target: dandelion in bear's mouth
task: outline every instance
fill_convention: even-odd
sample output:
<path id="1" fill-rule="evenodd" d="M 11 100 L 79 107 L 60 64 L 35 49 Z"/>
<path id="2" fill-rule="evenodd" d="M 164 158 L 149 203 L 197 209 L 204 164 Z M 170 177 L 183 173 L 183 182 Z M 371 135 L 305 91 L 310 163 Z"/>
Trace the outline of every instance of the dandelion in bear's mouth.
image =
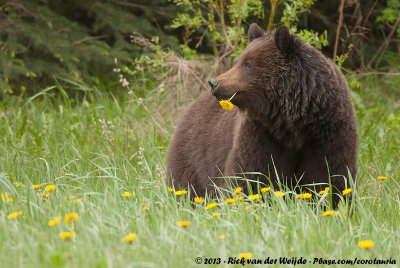
<path id="1" fill-rule="evenodd" d="M 285 194 L 283 192 L 279 191 L 275 191 L 275 195 L 278 197 L 283 197 Z"/>
<path id="2" fill-rule="evenodd" d="M 123 239 L 127 242 L 130 243 L 134 240 L 135 240 L 135 239 L 137 235 L 134 233 L 132 233 L 128 235 Z"/>
<path id="3" fill-rule="evenodd" d="M 195 197 L 194 199 L 195 203 L 199 204 L 204 203 L 204 198 L 202 197 Z"/>
<path id="4" fill-rule="evenodd" d="M 269 192 L 270 191 L 270 187 L 263 187 L 262 189 L 261 187 L 261 192 L 266 193 L 264 192 Z"/>
<path id="5" fill-rule="evenodd" d="M 49 221 L 48 224 L 50 226 L 54 226 L 61 222 L 61 216 L 59 216 Z"/>
<path id="6" fill-rule="evenodd" d="M 236 94 L 238 92 L 235 92 L 229 100 L 220 100 L 219 103 L 224 110 L 232 110 L 233 108 L 233 103 L 232 105 L 231 101 Z"/>
<path id="7" fill-rule="evenodd" d="M 351 190 L 353 189 L 349 188 L 347 189 L 346 189 L 342 191 L 342 195 L 344 196 L 351 193 L 353 191 Z"/>
<path id="8" fill-rule="evenodd" d="M 365 240 L 358 242 L 358 245 L 360 248 L 369 249 L 374 246 L 374 242 L 370 240 Z"/>
<path id="9" fill-rule="evenodd" d="M 68 225 L 75 224 L 79 219 L 79 215 L 77 213 L 73 212 L 74 213 L 70 213 L 65 216 L 65 221 Z"/>
<path id="10" fill-rule="evenodd" d="M 319 193 L 317 194 L 322 195 L 329 192 L 329 187 L 327 187 L 323 190 L 319 191 Z"/>
<path id="11" fill-rule="evenodd" d="M 185 228 L 186 227 L 187 227 L 192 223 L 189 221 L 181 221 L 177 222 L 178 225 Z"/>
<path id="12" fill-rule="evenodd" d="M 311 193 L 303 193 L 305 194 L 300 194 L 295 197 L 298 199 L 309 199 L 313 196 L 312 195 Z"/>
<path id="13" fill-rule="evenodd" d="M 179 196 L 187 194 L 187 191 L 185 190 L 179 190 L 181 191 L 176 191 L 175 195 L 176 193 L 176 196 Z"/>
<path id="14" fill-rule="evenodd" d="M 61 232 L 63 233 L 59 233 L 59 237 L 63 239 L 75 237 L 73 236 L 77 235 L 73 232 Z"/>
<path id="15" fill-rule="evenodd" d="M 214 208 L 218 206 L 218 204 L 216 203 L 212 203 L 208 204 L 205 208 L 206 210 Z"/>

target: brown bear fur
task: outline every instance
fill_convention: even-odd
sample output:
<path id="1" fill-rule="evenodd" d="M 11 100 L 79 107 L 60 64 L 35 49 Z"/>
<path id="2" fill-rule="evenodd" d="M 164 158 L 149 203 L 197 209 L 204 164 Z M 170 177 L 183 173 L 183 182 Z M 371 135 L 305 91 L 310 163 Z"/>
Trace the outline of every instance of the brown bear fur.
<path id="1" fill-rule="evenodd" d="M 299 39 L 289 33 L 287 27 L 281 26 L 275 33 L 265 32 L 255 24 L 251 24 L 248 35 L 250 42 L 231 69 L 209 82 L 212 88 L 211 92 L 204 92 L 191 106 L 183 117 L 175 132 L 169 151 L 167 162 L 167 183 L 173 182 L 175 189 L 192 187 L 196 194 L 202 196 L 214 189 L 213 184 L 226 188 L 226 181 L 221 176 L 241 175 L 245 172 L 259 172 L 266 175 L 276 188 L 278 179 L 287 186 L 316 184 L 317 191 L 325 188 L 330 180 L 335 192 L 339 194 L 350 182 L 345 183 L 346 178 L 356 180 L 358 137 L 354 110 L 344 77 L 336 65 L 314 48 L 305 44 Z M 233 110 L 223 110 L 217 100 L 230 98 L 235 92 L 232 102 L 235 106 Z M 248 173 L 245 178 L 269 185 L 268 180 L 263 176 Z M 339 200 L 338 195 L 334 195 L 333 202 L 335 208 Z M 246 186 L 243 181 L 238 181 L 239 185 Z"/>

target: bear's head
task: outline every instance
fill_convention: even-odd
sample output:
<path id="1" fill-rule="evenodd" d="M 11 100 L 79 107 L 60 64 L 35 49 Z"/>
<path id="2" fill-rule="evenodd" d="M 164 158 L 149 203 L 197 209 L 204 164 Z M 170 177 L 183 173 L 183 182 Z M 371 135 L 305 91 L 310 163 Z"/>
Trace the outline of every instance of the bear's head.
<path id="1" fill-rule="evenodd" d="M 267 121 L 277 113 L 287 113 L 294 107 L 288 107 L 290 102 L 289 99 L 295 97 L 291 91 L 295 87 L 296 79 L 300 80 L 299 75 L 302 71 L 302 67 L 304 55 L 304 50 L 308 48 L 300 39 L 290 34 L 287 27 L 283 26 L 279 27 L 275 33 L 270 32 L 266 32 L 256 24 L 251 24 L 248 33 L 250 42 L 239 57 L 235 65 L 228 71 L 209 81 L 212 94 L 219 100 L 224 99 L 228 99 L 236 93 L 231 102 L 242 111 L 246 112 L 252 117 Z"/>
<path id="2" fill-rule="evenodd" d="M 327 99 L 332 94 L 330 89 L 335 88 L 336 80 L 331 78 L 341 73 L 334 64 L 330 62 L 316 49 L 303 43 L 300 39 L 289 33 L 288 27 L 281 26 L 274 32 L 266 32 L 256 24 L 251 24 L 248 33 L 250 42 L 239 57 L 235 65 L 228 71 L 209 81 L 212 93 L 218 100 L 231 98 L 235 94 L 231 101 L 236 106 L 250 118 L 261 123 L 270 134 L 289 147 L 299 147 L 304 141 L 306 135 L 304 131 L 313 122 L 316 117 L 323 118 L 325 113 L 320 110 L 330 110 L 325 106 L 335 106 Z"/>

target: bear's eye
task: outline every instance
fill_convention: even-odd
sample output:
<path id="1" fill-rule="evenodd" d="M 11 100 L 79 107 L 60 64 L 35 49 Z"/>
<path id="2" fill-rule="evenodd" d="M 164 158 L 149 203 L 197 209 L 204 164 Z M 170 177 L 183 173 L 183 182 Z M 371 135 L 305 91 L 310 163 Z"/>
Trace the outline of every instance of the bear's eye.
<path id="1" fill-rule="evenodd" d="M 247 61 L 245 61 L 243 65 L 243 68 L 246 69 L 250 69 L 251 66 L 249 62 Z"/>

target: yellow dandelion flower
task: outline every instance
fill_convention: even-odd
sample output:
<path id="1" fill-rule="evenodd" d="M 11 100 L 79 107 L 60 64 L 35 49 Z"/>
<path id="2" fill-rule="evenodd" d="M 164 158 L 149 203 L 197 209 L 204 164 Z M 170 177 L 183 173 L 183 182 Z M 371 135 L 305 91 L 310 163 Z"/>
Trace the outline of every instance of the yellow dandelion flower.
<path id="1" fill-rule="evenodd" d="M 175 195 L 176 193 L 176 196 L 179 196 L 187 194 L 187 191 L 185 190 L 179 190 L 181 191 L 176 191 Z"/>
<path id="2" fill-rule="evenodd" d="M 76 233 L 72 232 L 61 232 L 60 234 L 59 232 L 59 237 L 63 239 L 65 239 L 75 237 Z"/>
<path id="3" fill-rule="evenodd" d="M 174 191 L 173 188 L 169 187 L 168 186 L 168 191 L 172 193 Z"/>
<path id="4" fill-rule="evenodd" d="M 41 186 L 43 185 L 32 185 L 32 189 L 37 190 L 43 187 Z"/>
<path id="5" fill-rule="evenodd" d="M 204 198 L 202 197 L 195 197 L 194 199 L 195 203 L 199 204 L 204 203 Z"/>
<path id="6" fill-rule="evenodd" d="M 280 214 L 279 215 L 280 218 L 284 217 L 284 213 L 282 213 Z"/>
<path id="7" fill-rule="evenodd" d="M 237 195 L 242 192 L 242 187 L 238 187 L 233 193 L 235 195 Z"/>
<path id="8" fill-rule="evenodd" d="M 385 180 L 388 178 L 385 176 L 378 176 L 377 179 L 380 180 Z"/>
<path id="9" fill-rule="evenodd" d="M 59 216 L 55 218 L 54 218 L 48 222 L 49 227 L 50 226 L 54 226 L 61 222 L 61 218 L 63 217 Z"/>
<path id="10" fill-rule="evenodd" d="M 246 260 L 251 258 L 252 257 L 252 253 L 243 253 L 239 255 L 238 258 L 241 259 L 245 259 Z"/>
<path id="11" fill-rule="evenodd" d="M 226 199 L 225 202 L 227 204 L 234 204 L 235 203 L 235 199 L 231 198 L 230 199 Z"/>
<path id="12" fill-rule="evenodd" d="M 224 110 L 232 110 L 233 108 L 233 104 L 228 100 L 220 100 L 219 103 Z"/>
<path id="13" fill-rule="evenodd" d="M 150 209 L 148 205 L 144 205 L 143 210 L 145 211 L 149 211 L 149 209 Z"/>
<path id="14" fill-rule="evenodd" d="M 224 235 L 219 235 L 218 239 L 219 238 L 221 240 L 225 239 L 227 237 Z"/>
<path id="15" fill-rule="evenodd" d="M 54 185 L 47 185 L 45 188 L 46 193 L 47 192 L 54 191 L 56 190 L 56 186 Z"/>
<path id="16" fill-rule="evenodd" d="M 277 197 L 282 197 L 286 194 L 280 191 L 276 191 L 274 192 Z"/>
<path id="17" fill-rule="evenodd" d="M 206 210 L 214 208 L 218 206 L 218 204 L 216 203 L 212 203 L 208 204 L 205 208 Z"/>
<path id="18" fill-rule="evenodd" d="M 257 216 L 254 217 L 255 221 L 258 221 L 259 217 Z"/>
<path id="19" fill-rule="evenodd" d="M 339 212 L 337 211 L 333 211 L 329 210 L 324 212 L 323 212 L 322 216 L 339 215 Z"/>
<path id="20" fill-rule="evenodd" d="M 10 195 L 9 197 L 7 193 L 3 194 L 1 194 L 1 199 L 4 201 L 9 202 L 13 202 L 13 198 L 10 197 Z"/>
<path id="21" fill-rule="evenodd" d="M 77 222 L 79 219 L 79 215 L 77 213 L 73 212 L 74 213 L 70 213 L 65 216 L 65 222 L 70 225 L 73 224 L 77 223 Z"/>
<path id="22" fill-rule="evenodd" d="M 243 200 L 244 198 L 244 196 L 238 196 L 234 198 L 239 201 L 239 200 Z"/>
<path id="23" fill-rule="evenodd" d="M 313 196 L 312 195 L 311 193 L 303 193 L 305 194 L 300 194 L 295 197 L 298 199 L 309 199 Z"/>
<path id="24" fill-rule="evenodd" d="M 374 246 L 374 242 L 370 240 L 365 240 L 358 242 L 358 245 L 360 248 L 369 249 Z"/>
<path id="25" fill-rule="evenodd" d="M 319 193 L 317 194 L 322 195 L 329 192 L 329 187 L 327 187 L 323 190 L 319 191 Z"/>
<path id="26" fill-rule="evenodd" d="M 293 253 L 294 252 L 294 248 L 292 246 L 289 250 L 289 252 Z"/>
<path id="27" fill-rule="evenodd" d="M 123 196 L 127 198 L 128 198 L 134 195 L 134 193 L 126 192 L 125 192 L 121 195 Z"/>
<path id="28" fill-rule="evenodd" d="M 125 237 L 124 240 L 125 241 L 129 243 L 131 243 L 134 239 L 135 241 L 135 239 L 137 235 L 136 233 L 131 233 Z"/>
<path id="29" fill-rule="evenodd" d="M 186 227 L 187 227 L 192 223 L 189 221 L 181 221 L 177 222 L 178 225 L 185 228 Z"/>
<path id="30" fill-rule="evenodd" d="M 248 198 L 252 200 L 255 200 L 260 198 L 259 194 L 254 194 L 256 195 L 249 195 Z"/>
<path id="31" fill-rule="evenodd" d="M 349 188 L 347 189 L 346 189 L 342 191 L 342 195 L 344 196 L 351 193 L 353 191 L 351 190 L 353 189 Z"/>
<path id="32" fill-rule="evenodd" d="M 214 212 L 213 214 L 212 212 L 212 217 L 216 217 L 220 216 L 220 213 L 216 212 Z"/>
<path id="33" fill-rule="evenodd" d="M 48 199 L 49 198 L 49 194 L 48 193 L 44 194 L 45 193 L 40 193 L 40 197 L 47 198 Z"/>
<path id="34" fill-rule="evenodd" d="M 8 219 L 14 219 L 20 216 L 21 214 L 22 216 L 22 211 L 17 211 L 19 212 L 14 212 L 8 215 Z"/>
<path id="35" fill-rule="evenodd" d="M 262 189 L 261 187 L 261 192 L 266 193 L 264 192 L 269 192 L 270 191 L 270 187 L 263 187 Z"/>

